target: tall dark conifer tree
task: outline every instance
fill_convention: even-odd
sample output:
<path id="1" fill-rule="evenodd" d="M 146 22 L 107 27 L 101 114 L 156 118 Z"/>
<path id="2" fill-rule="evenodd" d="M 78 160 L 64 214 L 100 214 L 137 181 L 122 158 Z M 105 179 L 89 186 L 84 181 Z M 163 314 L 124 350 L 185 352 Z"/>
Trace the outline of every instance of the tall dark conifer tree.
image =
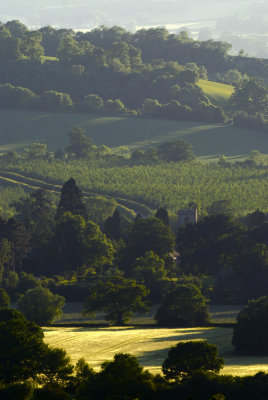
<path id="1" fill-rule="evenodd" d="M 74 178 L 70 178 L 63 186 L 61 190 L 60 200 L 58 206 L 55 218 L 56 220 L 62 216 L 66 212 L 70 212 L 74 215 L 81 215 L 87 221 L 87 215 L 86 208 L 83 202 L 83 193 L 78 187 Z"/>
<path id="2" fill-rule="evenodd" d="M 168 213 L 166 209 L 162 207 L 160 207 L 157 211 L 155 215 L 155 217 L 159 218 L 167 227 L 169 224 L 169 217 Z"/>
<path id="3" fill-rule="evenodd" d="M 29 249 L 29 241 L 30 237 L 29 233 L 25 228 L 23 224 L 14 218 L 10 218 L 7 222 L 0 217 L 0 240 L 4 238 L 9 241 L 11 245 L 12 257 L 12 269 L 20 270 L 22 262 L 26 255 Z"/>
<path id="4" fill-rule="evenodd" d="M 108 220 L 105 221 L 104 230 L 104 231 L 107 237 L 111 238 L 109 239 L 119 240 L 122 235 L 121 224 L 121 220 L 119 211 L 116 209 L 114 212 L 113 216 L 106 219 Z"/>

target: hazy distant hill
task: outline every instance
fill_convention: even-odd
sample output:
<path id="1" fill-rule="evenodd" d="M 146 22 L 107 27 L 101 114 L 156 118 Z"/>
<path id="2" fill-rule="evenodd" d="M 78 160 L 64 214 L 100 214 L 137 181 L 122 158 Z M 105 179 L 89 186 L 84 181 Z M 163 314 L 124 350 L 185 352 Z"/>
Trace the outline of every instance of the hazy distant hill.
<path id="1" fill-rule="evenodd" d="M 52 25 L 76 28 L 90 28 L 101 25 L 114 25 L 116 24 L 128 27 L 133 27 L 147 25 L 180 24 L 203 19 L 208 20 L 230 15 L 241 11 L 241 3 L 244 9 L 253 2 L 246 0 L 235 0 L 228 2 L 221 0 L 205 0 L 201 2 L 196 0 L 189 0 L 187 3 L 183 0 L 138 0 L 134 1 L 124 0 L 46 0 L 1 0 L 0 7 L 0 19 L 5 20 L 18 19 L 30 26 L 37 26 Z"/>

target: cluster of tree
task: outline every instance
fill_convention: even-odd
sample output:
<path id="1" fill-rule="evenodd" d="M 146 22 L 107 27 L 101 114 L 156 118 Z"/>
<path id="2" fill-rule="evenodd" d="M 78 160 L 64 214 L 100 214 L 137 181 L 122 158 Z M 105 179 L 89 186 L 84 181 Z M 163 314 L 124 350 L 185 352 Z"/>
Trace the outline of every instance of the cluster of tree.
<path id="1" fill-rule="evenodd" d="M 186 90 L 181 90 L 180 88 L 174 87 L 174 99 L 169 102 L 165 104 L 160 104 L 158 100 L 152 99 L 145 99 L 142 106 L 141 115 L 148 117 L 160 118 L 164 119 L 185 120 L 192 120 L 212 122 L 217 122 L 219 123 L 226 122 L 227 116 L 222 108 L 223 107 L 216 106 L 205 100 L 200 101 L 200 99 L 196 102 L 196 98 L 188 102 L 188 105 L 183 105 L 185 97 L 186 99 L 190 92 L 190 89 L 189 85 Z"/>
<path id="2" fill-rule="evenodd" d="M 215 76 L 215 80 L 222 83 L 229 85 L 235 86 L 239 85 L 244 81 L 248 81 L 249 79 L 248 75 L 246 74 L 242 74 L 239 70 L 235 69 L 231 69 L 226 72 L 222 74 L 218 72 Z"/>
<path id="3" fill-rule="evenodd" d="M 259 168 L 265 168 L 266 164 L 266 158 L 264 154 L 257 150 L 252 150 L 249 155 L 245 160 L 241 161 L 237 161 L 232 165 L 240 167 L 242 166 L 246 167 Z M 223 155 L 222 154 L 219 158 L 218 163 L 220 166 L 226 167 L 230 167 L 231 165 L 229 161 L 228 163 L 227 157 Z M 228 200 L 224 200 L 226 201 L 224 202 L 229 204 L 229 211 L 230 209 L 230 201 Z M 228 207 L 223 210 L 224 211 L 226 211 Z"/>
<path id="4" fill-rule="evenodd" d="M 0 85 L 0 107 L 5 108 L 17 108 L 38 110 L 45 111 L 59 111 L 63 112 L 68 111 L 87 113 L 98 113 L 138 115 L 148 117 L 181 120 L 195 120 L 213 122 L 225 122 L 227 117 L 222 108 L 211 104 L 206 96 L 202 93 L 202 89 L 192 84 L 188 84 L 186 88 L 181 88 L 177 85 L 171 88 L 170 95 L 161 91 L 156 95 L 157 99 L 146 98 L 143 102 L 140 107 L 135 110 L 126 108 L 122 101 L 118 99 L 114 99 L 103 100 L 100 96 L 93 94 L 85 95 L 81 101 L 74 102 L 68 93 L 64 93 L 52 90 L 46 91 L 38 95 L 29 89 L 18 86 L 13 86 L 9 83 Z M 162 102 L 168 101 L 166 103 L 160 103 L 162 96 Z M 187 101 L 187 105 L 180 104 Z"/>
<path id="5" fill-rule="evenodd" d="M 234 114 L 233 119 L 233 125 L 236 126 L 245 128 L 250 129 L 257 129 L 262 130 L 267 133 L 268 131 L 268 121 L 263 113 L 249 114 L 243 111 L 239 111 Z"/>
<path id="6" fill-rule="evenodd" d="M 54 294 L 48 289 L 49 282 L 47 278 L 37 279 L 33 274 L 29 274 L 22 272 L 19 276 L 15 271 L 10 271 L 5 278 L 1 280 L 0 295 L 0 309 L 9 308 L 11 299 L 17 302 L 18 309 L 30 320 L 40 324 L 49 324 L 59 317 L 62 312 L 62 308 L 65 303 L 65 298 L 56 294 Z"/>
<path id="7" fill-rule="evenodd" d="M 98 29 L 86 34 L 76 33 L 67 29 L 56 30 L 50 27 L 43 28 L 37 31 L 30 31 L 18 21 L 12 21 L 0 27 L 0 36 L 2 52 L 0 67 L 2 77 L 0 91 L 0 105 L 6 107 L 27 107 L 44 110 L 73 110 L 81 112 L 132 113 L 140 112 L 154 116 L 181 119 L 198 119 L 222 123 L 226 117 L 221 107 L 213 106 L 200 88 L 196 84 L 199 78 L 206 78 L 206 71 L 199 57 L 195 57 L 196 51 L 203 58 L 206 52 L 213 54 L 213 64 L 217 57 L 224 58 L 228 48 L 228 44 L 213 42 L 196 42 L 182 34 L 172 37 L 163 29 L 142 30 L 133 35 L 118 27 Z M 157 107 L 148 106 L 148 99 L 156 102 Z M 159 55 L 160 48 L 168 46 L 172 46 Z M 191 54 L 184 59 L 186 52 Z M 47 56 L 58 56 L 53 59 Z M 177 63 L 182 60 L 182 65 Z"/>
<path id="8" fill-rule="evenodd" d="M 230 99 L 230 106 L 235 110 L 239 110 L 247 112 L 250 114 L 253 114 L 258 112 L 263 113 L 267 113 L 268 109 L 268 89 L 263 85 L 263 81 L 261 79 L 253 78 L 243 80 L 236 85 L 235 90 Z"/>
<path id="9" fill-rule="evenodd" d="M 53 90 L 47 90 L 39 94 L 38 95 L 31 90 L 20 86 L 14 86 L 9 83 L 0 85 L 0 108 L 17 108 L 47 111 L 62 112 L 67 111 L 91 113 L 107 113 L 118 114 L 122 113 L 135 114 L 134 110 L 128 110 L 118 98 L 114 100 L 110 99 L 104 102 L 102 98 L 99 96 L 92 94 L 85 95 L 82 101 L 74 102 L 69 94 Z"/>
<path id="10" fill-rule="evenodd" d="M 153 161 L 158 162 L 170 162 L 187 161 L 191 161 L 195 159 L 195 155 L 192 148 L 192 144 L 180 139 L 172 141 L 164 142 L 157 146 L 148 148 L 146 151 L 138 150 L 133 151 L 131 155 L 131 160 L 136 164 L 145 163 L 149 163 Z"/>

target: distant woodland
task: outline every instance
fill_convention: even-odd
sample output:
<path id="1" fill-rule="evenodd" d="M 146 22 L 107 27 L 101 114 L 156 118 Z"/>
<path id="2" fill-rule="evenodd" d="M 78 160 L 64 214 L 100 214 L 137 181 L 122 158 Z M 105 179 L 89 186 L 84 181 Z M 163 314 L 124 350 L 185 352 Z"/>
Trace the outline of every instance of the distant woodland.
<path id="1" fill-rule="evenodd" d="M 142 29 L 133 34 L 120 27 L 101 27 L 86 33 L 78 32 L 68 29 L 55 29 L 49 26 L 33 31 L 18 21 L 10 21 L 0 27 L 0 72 L 1 76 L 0 95 L 0 107 L 23 108 L 43 110 L 111 113 L 124 113 L 173 119 L 219 122 L 233 121 L 234 125 L 256 126 L 266 130 L 267 126 L 265 119 L 268 110 L 267 91 L 262 79 L 267 76 L 268 64 L 267 60 L 247 58 L 242 55 L 234 57 L 228 55 L 231 46 L 228 42 L 196 41 L 190 38 L 185 30 L 177 34 L 170 34 L 164 28 Z M 229 101 L 224 106 L 214 105 L 197 83 L 200 78 L 229 83 L 236 87 Z"/>

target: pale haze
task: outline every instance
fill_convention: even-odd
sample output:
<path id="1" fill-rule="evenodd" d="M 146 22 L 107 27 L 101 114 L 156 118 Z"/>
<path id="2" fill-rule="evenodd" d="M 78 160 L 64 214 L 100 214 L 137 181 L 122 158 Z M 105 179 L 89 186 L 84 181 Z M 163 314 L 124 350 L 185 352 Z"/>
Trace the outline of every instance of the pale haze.
<path id="1" fill-rule="evenodd" d="M 63 27 L 78 30 L 90 30 L 102 25 L 110 26 L 118 25 L 133 32 L 138 29 L 159 26 L 165 27 L 172 33 L 177 33 L 178 30 L 187 30 L 190 36 L 196 39 L 207 40 L 211 38 L 230 42 L 234 45 L 231 53 L 235 54 L 242 49 L 250 56 L 264 57 L 268 59 L 268 2 L 263 0 L 258 1 L 238 0 L 152 0 L 139 0 L 133 1 L 123 0 L 12 0 L 1 0 L 0 7 L 0 21 L 5 22 L 11 20 L 18 19 L 29 27 L 33 29 L 49 25 L 59 28 Z"/>

